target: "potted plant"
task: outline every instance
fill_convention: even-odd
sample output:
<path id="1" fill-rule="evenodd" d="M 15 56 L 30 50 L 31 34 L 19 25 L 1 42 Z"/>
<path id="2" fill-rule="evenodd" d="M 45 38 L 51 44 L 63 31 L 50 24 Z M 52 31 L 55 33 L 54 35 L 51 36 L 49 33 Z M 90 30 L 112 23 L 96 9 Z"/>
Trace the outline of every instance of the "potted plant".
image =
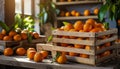
<path id="1" fill-rule="evenodd" d="M 116 22 L 116 26 L 118 29 L 118 36 L 120 33 L 120 0 L 105 0 L 105 4 L 101 6 L 98 16 L 99 20 L 102 21 L 103 21 L 105 16 L 106 16 L 106 13 L 108 13 L 108 15 L 111 20 L 115 20 Z"/>
<path id="2" fill-rule="evenodd" d="M 41 0 L 40 4 L 39 5 L 40 11 L 38 15 L 40 24 L 39 23 L 40 27 L 40 34 L 43 34 L 44 36 L 45 32 L 45 26 L 43 25 L 47 24 L 51 24 L 47 26 L 49 26 L 54 27 L 55 17 L 58 12 L 59 14 L 59 11 L 56 7 L 55 3 L 51 0 Z"/>

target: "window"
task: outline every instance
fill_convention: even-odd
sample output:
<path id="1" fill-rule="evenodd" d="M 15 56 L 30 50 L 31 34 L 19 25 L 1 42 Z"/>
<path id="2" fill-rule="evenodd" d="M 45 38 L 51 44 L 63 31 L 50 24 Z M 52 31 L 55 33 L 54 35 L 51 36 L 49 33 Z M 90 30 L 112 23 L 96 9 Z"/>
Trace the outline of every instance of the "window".
<path id="1" fill-rule="evenodd" d="M 32 16 L 35 20 L 35 27 L 34 25 L 35 31 L 37 31 L 39 34 L 39 24 L 38 26 L 39 22 L 37 18 L 37 16 L 39 12 L 39 8 L 38 3 L 39 5 L 40 0 L 15 0 L 15 13 L 19 13 L 23 15 L 28 15 Z"/>

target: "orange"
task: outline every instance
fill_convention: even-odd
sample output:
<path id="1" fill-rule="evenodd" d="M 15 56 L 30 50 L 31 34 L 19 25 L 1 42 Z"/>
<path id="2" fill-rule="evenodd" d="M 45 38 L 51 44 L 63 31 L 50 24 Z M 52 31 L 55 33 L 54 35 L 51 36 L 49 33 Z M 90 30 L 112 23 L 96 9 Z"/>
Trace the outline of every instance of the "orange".
<path id="1" fill-rule="evenodd" d="M 103 31 L 99 28 L 94 28 L 89 32 L 100 32 Z"/>
<path id="2" fill-rule="evenodd" d="M 69 23 L 64 26 L 64 31 L 70 31 L 68 30 L 73 29 L 73 25 Z"/>
<path id="3" fill-rule="evenodd" d="M 40 36 L 37 32 L 33 32 L 33 37 L 36 39 L 40 38 Z"/>
<path id="4" fill-rule="evenodd" d="M 86 22 L 84 23 L 92 25 L 94 28 L 95 26 L 96 21 L 94 19 L 90 18 L 91 19 L 86 20 Z"/>
<path id="5" fill-rule="evenodd" d="M 12 37 L 17 34 L 16 32 L 12 30 L 12 31 L 9 32 L 9 36 Z"/>
<path id="6" fill-rule="evenodd" d="M 83 29 L 83 22 L 81 21 L 76 21 L 73 26 L 75 30 L 77 30 L 78 31 Z"/>
<path id="7" fill-rule="evenodd" d="M 101 57 L 109 56 L 111 53 L 110 51 L 105 51 L 105 52 L 101 54 Z"/>
<path id="8" fill-rule="evenodd" d="M 17 34 L 13 37 L 14 41 L 20 41 L 22 39 L 20 34 Z"/>
<path id="9" fill-rule="evenodd" d="M 28 38 L 27 34 L 26 33 L 22 33 L 20 34 L 22 39 L 25 40 Z"/>
<path id="10" fill-rule="evenodd" d="M 28 48 L 27 50 L 27 54 L 29 51 L 36 51 L 36 49 L 34 48 Z"/>
<path id="11" fill-rule="evenodd" d="M 48 51 L 43 50 L 45 51 L 40 51 L 40 53 L 41 53 L 43 58 L 47 58 L 48 54 Z"/>
<path id="12" fill-rule="evenodd" d="M 98 15 L 99 11 L 98 7 L 97 9 L 96 7 L 93 12 L 95 15 Z"/>
<path id="13" fill-rule="evenodd" d="M 35 56 L 36 51 L 30 51 L 27 53 L 27 57 L 31 60 L 34 59 L 34 54 Z"/>
<path id="14" fill-rule="evenodd" d="M 90 11 L 87 9 L 85 10 L 84 11 L 84 16 L 89 16 L 90 15 Z"/>
<path id="15" fill-rule="evenodd" d="M 120 26 L 120 19 L 118 19 L 117 24 L 118 22 L 118 26 Z"/>
<path id="16" fill-rule="evenodd" d="M 59 2 L 64 2 L 64 0 L 59 0 Z"/>
<path id="17" fill-rule="evenodd" d="M 67 0 L 68 2 L 72 2 L 72 0 Z"/>
<path id="18" fill-rule="evenodd" d="M 20 56 L 24 56 L 26 54 L 26 50 L 24 48 L 20 47 L 21 48 L 17 48 L 16 53 L 16 54 Z"/>
<path id="19" fill-rule="evenodd" d="M 60 55 L 56 60 L 59 64 L 63 64 L 67 62 L 67 57 L 64 55 Z"/>
<path id="20" fill-rule="evenodd" d="M 83 49 L 84 47 L 84 45 L 76 44 L 74 46 L 75 48 L 79 48 Z"/>
<path id="21" fill-rule="evenodd" d="M 76 12 L 75 15 L 76 17 L 80 16 L 80 12 Z"/>
<path id="22" fill-rule="evenodd" d="M 4 35 L 6 35 L 6 30 L 4 29 L 2 29 L 1 33 Z"/>
<path id="23" fill-rule="evenodd" d="M 69 52 L 69 56 L 77 56 L 78 54 L 73 52 Z"/>
<path id="24" fill-rule="evenodd" d="M 3 39 L 5 41 L 11 41 L 13 39 L 9 36 L 4 36 Z"/>
<path id="25" fill-rule="evenodd" d="M 4 54 L 5 56 L 9 56 L 13 55 L 13 49 L 11 48 L 5 48 L 4 50 Z"/>
<path id="26" fill-rule="evenodd" d="M 63 11 L 61 11 L 60 14 L 61 17 L 64 17 L 65 16 L 65 12 Z"/>
<path id="27" fill-rule="evenodd" d="M 75 16 L 77 11 L 76 10 L 72 10 L 71 13 L 72 16 Z"/>
<path id="28" fill-rule="evenodd" d="M 69 17 L 71 15 L 70 12 L 66 12 L 65 15 L 67 17 Z"/>
<path id="29" fill-rule="evenodd" d="M 4 35 L 1 33 L 0 34 L 0 40 L 3 40 Z"/>
<path id="30" fill-rule="evenodd" d="M 88 24 L 84 24 L 83 29 L 83 31 L 88 32 L 91 30 L 92 30 L 92 25 Z"/>
<path id="31" fill-rule="evenodd" d="M 91 49 L 89 45 L 86 45 L 85 48 L 85 50 L 89 51 Z"/>
<path id="32" fill-rule="evenodd" d="M 42 62 L 43 58 L 42 59 L 42 54 L 40 52 L 36 52 L 38 53 L 35 53 L 34 57 L 34 61 L 37 62 Z"/>
<path id="33" fill-rule="evenodd" d="M 111 46 L 111 44 L 112 43 L 108 42 L 103 45 L 107 47 Z"/>
<path id="34" fill-rule="evenodd" d="M 80 54 L 80 57 L 85 58 L 89 58 L 89 55 L 85 54 Z"/>

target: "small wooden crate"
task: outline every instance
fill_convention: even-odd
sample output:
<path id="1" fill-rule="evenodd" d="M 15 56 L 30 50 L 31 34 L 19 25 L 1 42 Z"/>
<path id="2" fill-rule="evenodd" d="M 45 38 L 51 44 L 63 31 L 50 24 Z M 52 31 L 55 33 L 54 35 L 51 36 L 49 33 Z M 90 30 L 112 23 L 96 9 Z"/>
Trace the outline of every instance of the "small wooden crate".
<path id="1" fill-rule="evenodd" d="M 86 64 L 95 65 L 99 64 L 99 63 L 104 61 L 110 58 L 113 58 L 115 55 L 115 50 L 116 46 L 114 46 L 114 42 L 117 38 L 117 29 L 112 29 L 102 32 L 95 33 L 89 32 L 69 32 L 54 30 L 53 33 L 54 37 L 53 38 L 53 45 L 45 44 L 37 44 L 37 49 L 38 51 L 43 49 L 44 50 L 52 51 L 52 56 L 54 57 L 56 55 L 56 51 L 60 51 L 69 52 L 79 53 L 86 54 L 90 56 L 89 58 L 85 58 L 72 56 L 68 56 L 68 59 L 71 61 L 73 61 Z M 73 44 L 77 44 L 88 45 L 92 48 L 89 50 L 75 48 L 63 47 L 58 45 L 58 43 L 62 43 Z M 82 38 L 87 37 L 89 37 L 89 40 L 78 40 L 74 39 L 60 38 L 56 36 L 73 36 Z M 106 51 L 109 51 L 107 50 L 112 50 L 112 54 L 109 55 L 104 57 L 98 58 L 98 56 L 97 55 Z M 103 48 L 99 50 L 97 50 L 97 46 L 99 46 L 107 42 L 112 42 L 112 45 L 108 47 Z M 103 40 L 97 39 L 97 38 L 105 35 L 112 35 L 112 36 L 108 38 Z"/>
<path id="2" fill-rule="evenodd" d="M 9 47 L 14 48 L 12 47 L 17 46 L 21 43 L 20 42 L 14 41 L 4 41 L 0 40 L 0 50 L 2 50 L 2 52 L 5 48 Z"/>

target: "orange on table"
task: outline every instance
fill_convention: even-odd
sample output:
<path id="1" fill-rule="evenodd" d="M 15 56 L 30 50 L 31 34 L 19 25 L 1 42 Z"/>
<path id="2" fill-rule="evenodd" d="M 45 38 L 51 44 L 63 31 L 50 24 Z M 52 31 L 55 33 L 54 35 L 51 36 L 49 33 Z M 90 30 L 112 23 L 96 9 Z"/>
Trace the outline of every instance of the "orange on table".
<path id="1" fill-rule="evenodd" d="M 36 51 L 36 49 L 31 47 L 27 49 L 27 53 L 30 51 Z"/>
<path id="2" fill-rule="evenodd" d="M 84 16 L 89 16 L 90 15 L 90 11 L 87 9 L 85 10 L 84 11 Z"/>
<path id="3" fill-rule="evenodd" d="M 48 51 L 43 50 L 39 52 L 41 53 L 43 58 L 47 58 L 48 54 Z"/>
<path id="4" fill-rule="evenodd" d="M 73 26 L 74 28 L 74 29 L 78 31 L 83 29 L 83 22 L 79 20 L 80 21 L 76 21 Z"/>
<path id="5" fill-rule="evenodd" d="M 98 15 L 99 11 L 98 7 L 97 9 L 96 7 L 93 12 L 95 15 Z"/>
<path id="6" fill-rule="evenodd" d="M 93 29 L 89 31 L 91 32 L 101 32 L 103 30 L 100 28 L 93 28 Z"/>
<path id="7" fill-rule="evenodd" d="M 59 56 L 56 60 L 59 64 L 63 64 L 67 62 L 67 57 L 66 56 L 62 54 L 62 55 Z"/>
<path id="8" fill-rule="evenodd" d="M 5 48 L 4 51 L 4 55 L 7 56 L 12 56 L 13 54 L 14 53 L 12 48 Z"/>
<path id="9" fill-rule="evenodd" d="M 27 33 L 22 33 L 20 34 L 22 39 L 22 40 L 26 40 L 28 38 Z"/>
<path id="10" fill-rule="evenodd" d="M 21 41 L 21 39 L 22 39 L 20 34 L 17 34 L 13 37 L 14 41 Z"/>
<path id="11" fill-rule="evenodd" d="M 87 19 L 85 23 L 88 24 L 92 25 L 94 29 L 96 21 L 94 19 L 90 18 L 88 19 Z"/>
<path id="12" fill-rule="evenodd" d="M 73 29 L 73 25 L 70 23 L 66 24 L 64 27 L 64 31 L 70 31 L 68 30 Z"/>
<path id="13" fill-rule="evenodd" d="M 76 10 L 72 10 L 71 13 L 72 16 L 75 16 L 77 11 Z"/>
<path id="14" fill-rule="evenodd" d="M 3 37 L 3 40 L 6 41 L 11 41 L 13 39 L 11 37 L 6 35 L 6 36 Z"/>
<path id="15" fill-rule="evenodd" d="M 31 60 L 35 59 L 34 58 L 35 53 L 36 55 L 36 51 L 32 51 L 34 50 L 30 51 L 27 53 L 27 57 Z"/>
<path id="16" fill-rule="evenodd" d="M 42 59 L 42 54 L 40 52 L 36 52 L 34 56 L 34 61 L 37 62 L 42 62 L 43 58 Z"/>
<path id="17" fill-rule="evenodd" d="M 16 54 L 20 56 L 24 56 L 26 53 L 26 52 L 25 48 L 21 47 L 16 49 Z"/>

